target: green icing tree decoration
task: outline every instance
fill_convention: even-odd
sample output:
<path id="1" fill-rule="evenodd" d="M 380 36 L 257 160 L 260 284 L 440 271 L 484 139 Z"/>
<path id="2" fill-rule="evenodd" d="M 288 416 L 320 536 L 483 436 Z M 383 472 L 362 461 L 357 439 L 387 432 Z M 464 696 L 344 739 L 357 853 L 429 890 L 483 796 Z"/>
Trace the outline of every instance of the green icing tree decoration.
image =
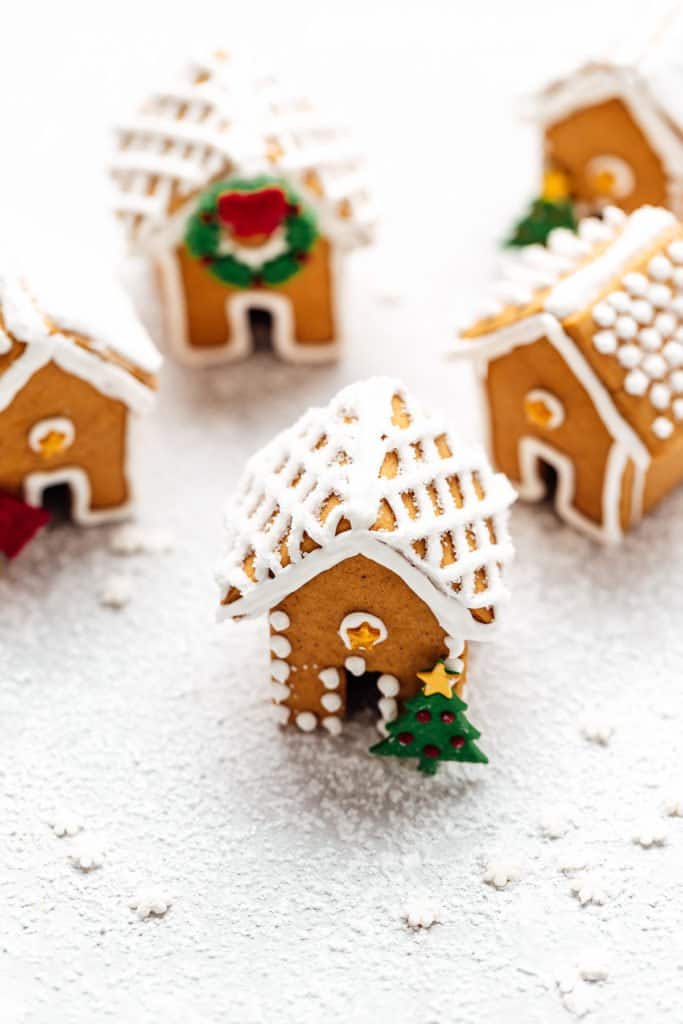
<path id="1" fill-rule="evenodd" d="M 534 244 L 545 245 L 550 232 L 556 228 L 561 227 L 576 230 L 577 222 L 572 201 L 567 198 L 555 200 L 540 197 L 533 201 L 527 214 L 516 224 L 512 234 L 504 244 L 509 247 L 522 247 Z"/>
<path id="2" fill-rule="evenodd" d="M 418 770 L 430 775 L 436 774 L 440 761 L 488 763 L 488 759 L 475 742 L 481 734 L 468 720 L 465 714 L 468 705 L 452 691 L 457 674 L 448 672 L 443 661 L 438 661 L 433 670 L 417 675 L 425 683 L 419 695 L 405 702 L 405 711 L 396 721 L 387 724 L 388 736 L 369 749 L 371 754 L 404 758 L 418 758 Z"/>

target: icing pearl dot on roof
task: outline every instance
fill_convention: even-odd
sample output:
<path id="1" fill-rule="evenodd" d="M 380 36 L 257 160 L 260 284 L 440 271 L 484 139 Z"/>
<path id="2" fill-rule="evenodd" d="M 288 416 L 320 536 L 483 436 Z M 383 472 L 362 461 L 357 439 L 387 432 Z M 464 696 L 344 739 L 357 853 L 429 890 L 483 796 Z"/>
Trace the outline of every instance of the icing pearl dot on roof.
<path id="1" fill-rule="evenodd" d="M 648 300 L 657 308 L 665 308 L 670 304 L 672 297 L 671 289 L 666 284 L 654 284 L 649 289 L 647 295 Z"/>
<path id="2" fill-rule="evenodd" d="M 660 378 L 664 376 L 667 370 L 667 365 L 663 357 L 657 354 L 649 354 L 642 360 L 642 368 L 647 375 L 653 378 Z"/>
<path id="3" fill-rule="evenodd" d="M 640 370 L 635 369 L 630 372 L 625 379 L 624 388 L 628 394 L 636 396 L 641 396 L 645 394 L 649 385 L 649 378 Z"/>
<path id="4" fill-rule="evenodd" d="M 639 337 L 641 347 L 647 351 L 658 351 L 662 345 L 662 337 L 656 328 L 645 328 L 640 332 Z"/>
<path id="5" fill-rule="evenodd" d="M 648 266 L 648 272 L 650 277 L 661 282 L 669 280 L 673 273 L 673 267 L 669 259 L 662 255 L 658 255 L 652 258 Z"/>
<path id="6" fill-rule="evenodd" d="M 683 393 L 683 371 L 677 370 L 672 372 L 669 378 L 670 383 L 674 392 L 679 393 Z"/>
<path id="7" fill-rule="evenodd" d="M 630 340 L 634 338 L 638 331 L 638 326 L 635 319 L 631 316 L 623 315 L 617 318 L 616 327 L 616 332 L 618 337 L 625 340 Z"/>
<path id="8" fill-rule="evenodd" d="M 632 314 L 636 321 L 640 324 L 646 325 L 652 322 L 654 315 L 654 310 L 651 304 L 647 301 L 641 298 L 640 300 L 634 301 L 632 307 Z"/>
<path id="9" fill-rule="evenodd" d="M 676 328 L 677 324 L 676 318 L 670 313 L 666 312 L 662 312 L 656 317 L 655 324 L 657 329 L 663 337 L 667 337 L 671 335 Z"/>
<path id="10" fill-rule="evenodd" d="M 674 416 L 678 421 L 683 420 L 683 399 L 678 398 L 674 400 L 672 404 L 672 408 Z"/>
<path id="11" fill-rule="evenodd" d="M 683 365 L 683 344 L 679 341 L 671 340 L 663 347 L 662 354 L 670 366 L 678 367 Z"/>
<path id="12" fill-rule="evenodd" d="M 618 313 L 626 313 L 630 311 L 631 305 L 631 300 L 626 292 L 619 290 L 608 294 L 607 301 Z"/>
<path id="13" fill-rule="evenodd" d="M 655 408 L 661 410 L 668 408 L 671 398 L 671 391 L 669 387 L 661 383 L 654 384 L 650 391 L 650 401 Z"/>
<path id="14" fill-rule="evenodd" d="M 655 419 L 652 425 L 652 429 L 654 433 L 659 439 L 664 440 L 670 437 L 674 429 L 673 423 L 665 417 L 660 416 Z"/>
<path id="15" fill-rule="evenodd" d="M 596 305 L 593 311 L 593 319 L 600 327 L 607 328 L 614 326 L 617 318 L 615 310 L 606 302 L 601 302 Z"/>
<path id="16" fill-rule="evenodd" d="M 618 351 L 617 356 L 619 362 L 624 368 L 631 369 L 639 364 L 641 357 L 641 352 L 637 345 L 630 344 L 622 346 Z"/>
<path id="17" fill-rule="evenodd" d="M 595 334 L 593 341 L 595 348 L 602 354 L 612 354 L 616 352 L 618 345 L 616 335 L 611 330 L 602 330 Z"/>
<path id="18" fill-rule="evenodd" d="M 667 250 L 670 257 L 674 262 L 674 263 L 683 264 L 683 241 L 677 240 L 670 244 Z"/>
<path id="19" fill-rule="evenodd" d="M 625 276 L 623 283 L 629 293 L 635 297 L 641 297 L 645 296 L 649 287 L 649 282 L 646 276 L 637 272 L 632 272 Z"/>

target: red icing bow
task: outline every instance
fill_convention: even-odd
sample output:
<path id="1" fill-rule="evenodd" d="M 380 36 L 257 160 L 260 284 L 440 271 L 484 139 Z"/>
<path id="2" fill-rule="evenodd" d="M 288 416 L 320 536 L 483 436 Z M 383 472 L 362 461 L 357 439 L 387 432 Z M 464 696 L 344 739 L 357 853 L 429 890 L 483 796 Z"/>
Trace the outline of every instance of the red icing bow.
<path id="1" fill-rule="evenodd" d="M 288 212 L 288 201 L 282 189 L 276 186 L 270 186 L 255 192 L 227 192 L 219 196 L 217 208 L 219 221 L 230 228 L 235 236 L 245 238 L 262 235 L 271 235 L 284 220 Z"/>
<path id="2" fill-rule="evenodd" d="M 14 558 L 33 537 L 49 520 L 50 516 L 44 509 L 32 506 L 8 495 L 0 493 L 0 552 L 10 559 Z"/>

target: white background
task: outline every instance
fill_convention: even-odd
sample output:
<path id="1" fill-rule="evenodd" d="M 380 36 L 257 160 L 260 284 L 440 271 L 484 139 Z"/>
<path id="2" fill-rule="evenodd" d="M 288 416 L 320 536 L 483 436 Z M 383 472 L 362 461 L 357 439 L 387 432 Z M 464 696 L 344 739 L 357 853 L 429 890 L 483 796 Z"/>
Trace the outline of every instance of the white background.
<path id="1" fill-rule="evenodd" d="M 683 823 L 668 818 L 669 845 L 645 851 L 631 842 L 641 816 L 659 815 L 663 794 L 672 784 L 682 796 L 681 492 L 671 498 L 617 551 L 602 551 L 559 525 L 548 509 L 515 508 L 514 600 L 499 641 L 472 655 L 471 714 L 492 764 L 477 774 L 446 766 L 430 781 L 406 765 L 365 756 L 374 734 L 369 722 L 350 725 L 341 738 L 280 734 L 268 720 L 264 624 L 215 627 L 212 568 L 219 550 L 221 504 L 248 454 L 312 403 L 326 401 L 343 383 L 377 371 L 403 376 L 426 403 L 446 408 L 464 436 L 481 430 L 469 371 L 445 361 L 458 309 L 485 293 L 499 238 L 535 188 L 539 140 L 518 115 L 525 90 L 583 50 L 604 48 L 635 15 L 651 24 L 652 13 L 624 3 L 296 2 L 119 3 L 5 4 L 0 67 L 0 235 L 5 256 L 46 247 L 48 237 L 71 239 L 106 273 L 119 245 L 106 210 L 106 158 L 110 125 L 189 52 L 246 46 L 293 68 L 315 97 L 351 121 L 366 151 L 381 229 L 377 246 L 353 259 L 349 280 L 347 353 L 336 368 L 294 370 L 263 357 L 243 366 L 202 373 L 165 367 L 158 412 L 143 425 L 140 521 L 176 533 L 171 554 L 118 559 L 108 549 L 110 530 L 53 529 L 0 575 L 0 1013 L 3 1024 L 188 1021 L 240 1024 L 547 1022 L 569 1020 L 581 1002 L 595 1023 L 675 1022 L 683 1015 L 683 959 L 680 899 Z M 104 865 L 86 876 L 68 863 L 75 840 L 55 838 L 47 823 L 56 807 L 71 808 L 105 850 Z M 614 894 L 604 907 L 580 907 L 556 861 L 578 844 Z M 563 1001 L 556 985 L 594 946 L 609 965 L 609 977 Z M 165 918 L 140 923 L 127 902 L 149 884 L 173 900 Z M 100 606 L 97 593 L 113 572 L 132 578 L 133 600 L 119 613 Z M 437 906 L 441 923 L 418 935 L 406 929 L 401 914 L 415 897 Z M 487 859 L 519 864 L 521 880 L 500 893 L 481 882 Z M 579 734 L 580 719 L 599 711 L 616 730 L 609 747 L 591 745 Z M 575 821 L 565 838 L 543 839 L 539 821 L 553 809 Z"/>

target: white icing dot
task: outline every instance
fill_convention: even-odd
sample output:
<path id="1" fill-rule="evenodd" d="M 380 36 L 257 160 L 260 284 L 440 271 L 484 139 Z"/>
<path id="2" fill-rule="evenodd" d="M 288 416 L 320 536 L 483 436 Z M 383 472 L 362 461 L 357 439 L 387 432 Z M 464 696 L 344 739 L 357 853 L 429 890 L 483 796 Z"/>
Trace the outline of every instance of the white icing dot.
<path id="1" fill-rule="evenodd" d="M 277 681 L 284 682 L 288 679 L 291 671 L 290 665 L 285 661 L 276 659 L 271 661 L 270 669 L 272 677 Z"/>
<path id="2" fill-rule="evenodd" d="M 339 686 L 340 680 L 339 671 L 333 667 L 323 669 L 318 676 L 327 690 L 334 690 Z"/>
<path id="3" fill-rule="evenodd" d="M 672 404 L 672 408 L 675 419 L 679 421 L 683 419 L 683 399 L 679 398 L 674 400 Z"/>
<path id="4" fill-rule="evenodd" d="M 378 707 L 382 719 L 386 722 L 390 722 L 395 720 L 398 714 L 398 705 L 395 699 L 388 697 L 383 697 L 378 702 Z"/>
<path id="5" fill-rule="evenodd" d="M 273 629 L 279 632 L 288 628 L 290 624 L 290 620 L 288 615 L 285 612 L 276 610 L 271 613 L 269 620 Z"/>
<path id="6" fill-rule="evenodd" d="M 623 281 L 624 285 L 632 296 L 641 297 L 646 294 L 649 287 L 649 282 L 646 276 L 641 273 L 631 272 L 625 276 Z"/>
<path id="7" fill-rule="evenodd" d="M 678 289 L 683 289 L 683 267 L 678 267 L 674 272 L 673 278 L 673 282 Z"/>
<path id="8" fill-rule="evenodd" d="M 673 272 L 673 267 L 670 261 L 664 255 L 656 255 L 650 261 L 648 268 L 649 275 L 657 281 L 662 282 L 669 280 Z"/>
<path id="9" fill-rule="evenodd" d="M 274 654 L 280 659 L 285 658 L 290 654 L 292 649 L 291 644 L 285 636 L 275 635 L 270 637 L 270 647 Z"/>
<path id="10" fill-rule="evenodd" d="M 272 681 L 271 684 L 271 696 L 276 702 L 280 702 L 286 699 L 290 694 L 290 688 L 282 682 Z"/>
<path id="11" fill-rule="evenodd" d="M 645 394 L 649 385 L 649 378 L 641 371 L 636 369 L 631 371 L 626 377 L 624 383 L 625 390 L 628 394 L 636 396 L 641 396 Z"/>
<path id="12" fill-rule="evenodd" d="M 606 224 L 601 220 L 595 217 L 585 217 L 580 222 L 578 228 L 580 238 L 584 241 L 593 244 L 600 242 L 607 241 L 612 238 L 612 232 Z"/>
<path id="13" fill-rule="evenodd" d="M 640 299 L 633 302 L 631 311 L 634 318 L 641 324 L 650 324 L 654 316 L 654 309 L 650 303 L 643 299 Z"/>
<path id="14" fill-rule="evenodd" d="M 683 240 L 676 240 L 669 244 L 667 252 L 674 263 L 683 264 Z"/>
<path id="15" fill-rule="evenodd" d="M 386 674 L 382 674 L 377 681 L 377 686 L 381 694 L 386 697 L 394 697 L 398 694 L 400 686 L 399 681 L 394 675 Z"/>
<path id="16" fill-rule="evenodd" d="M 277 725 L 283 726 L 287 725 L 289 721 L 291 713 L 290 709 L 287 706 L 279 704 L 271 704 L 269 707 L 271 716 Z"/>
<path id="17" fill-rule="evenodd" d="M 652 386 L 649 395 L 651 403 L 654 407 L 660 410 L 664 410 L 668 407 L 671 397 L 671 391 L 665 384 L 659 383 Z"/>
<path id="18" fill-rule="evenodd" d="M 603 354 L 611 354 L 615 352 L 617 348 L 617 341 L 616 336 L 613 331 L 607 330 L 601 330 L 594 335 L 593 344 L 597 351 Z"/>
<path id="19" fill-rule="evenodd" d="M 626 313 L 630 311 L 631 302 L 628 295 L 623 291 L 619 290 L 611 293 L 607 296 L 607 301 L 618 313 Z"/>
<path id="20" fill-rule="evenodd" d="M 332 692 L 327 692 L 321 698 L 321 705 L 326 711 L 333 712 L 339 710 L 342 706 L 342 698 L 338 693 Z"/>
<path id="21" fill-rule="evenodd" d="M 667 366 L 666 362 L 662 356 L 657 354 L 649 354 L 642 360 L 642 369 L 647 375 L 654 379 L 660 378 L 664 376 L 667 370 Z"/>
<path id="22" fill-rule="evenodd" d="M 342 731 L 343 725 L 341 719 L 336 716 L 327 716 L 322 719 L 322 726 L 333 736 L 338 736 Z"/>
<path id="23" fill-rule="evenodd" d="M 674 297 L 670 305 L 670 309 L 673 314 L 680 319 L 683 319 L 683 295 L 678 294 Z"/>
<path id="24" fill-rule="evenodd" d="M 639 337 L 641 347 L 647 351 L 657 351 L 661 348 L 662 342 L 661 336 L 656 329 L 651 327 L 640 330 Z"/>
<path id="25" fill-rule="evenodd" d="M 674 370 L 669 377 L 669 382 L 674 392 L 679 393 L 683 393 L 683 371 L 679 370 Z"/>
<path id="26" fill-rule="evenodd" d="M 593 308 L 593 321 L 603 328 L 611 327 L 616 323 L 616 312 L 610 305 L 605 302 L 600 302 Z"/>
<path id="27" fill-rule="evenodd" d="M 303 732 L 311 732 L 317 727 L 317 716 L 308 710 L 303 712 L 299 712 L 296 717 L 296 724 Z"/>
<path id="28" fill-rule="evenodd" d="M 616 332 L 618 337 L 624 340 L 632 340 L 636 335 L 638 330 L 638 326 L 634 318 L 627 315 L 622 315 L 617 318 L 616 325 Z"/>
<path id="29" fill-rule="evenodd" d="M 674 428 L 673 424 L 668 418 L 659 416 L 655 419 L 652 425 L 652 431 L 659 439 L 664 440 L 670 437 L 673 432 Z"/>
<path id="30" fill-rule="evenodd" d="M 662 353 L 668 364 L 673 367 L 678 367 L 683 365 L 683 344 L 679 341 L 670 340 L 663 348 Z"/>
<path id="31" fill-rule="evenodd" d="M 635 345 L 629 344 L 621 347 L 617 354 L 617 359 L 622 366 L 627 369 L 632 369 L 639 363 L 641 356 L 640 349 Z"/>
<path id="32" fill-rule="evenodd" d="M 366 667 L 365 659 L 356 655 L 351 655 L 345 661 L 345 666 L 350 673 L 355 676 L 361 676 L 365 671 L 365 665 Z"/>
<path id="33" fill-rule="evenodd" d="M 602 214 L 604 222 L 613 230 L 614 230 L 622 226 L 626 220 L 626 213 L 619 207 L 609 205 L 603 209 Z"/>
<path id="34" fill-rule="evenodd" d="M 667 337 L 673 333 L 678 323 L 673 315 L 667 312 L 663 312 L 658 315 L 655 320 L 655 325 L 657 329 L 663 337 Z"/>
<path id="35" fill-rule="evenodd" d="M 664 308 L 668 306 L 671 300 L 672 294 L 671 289 L 667 286 L 663 284 L 655 284 L 648 289 L 647 298 L 656 308 Z"/>

